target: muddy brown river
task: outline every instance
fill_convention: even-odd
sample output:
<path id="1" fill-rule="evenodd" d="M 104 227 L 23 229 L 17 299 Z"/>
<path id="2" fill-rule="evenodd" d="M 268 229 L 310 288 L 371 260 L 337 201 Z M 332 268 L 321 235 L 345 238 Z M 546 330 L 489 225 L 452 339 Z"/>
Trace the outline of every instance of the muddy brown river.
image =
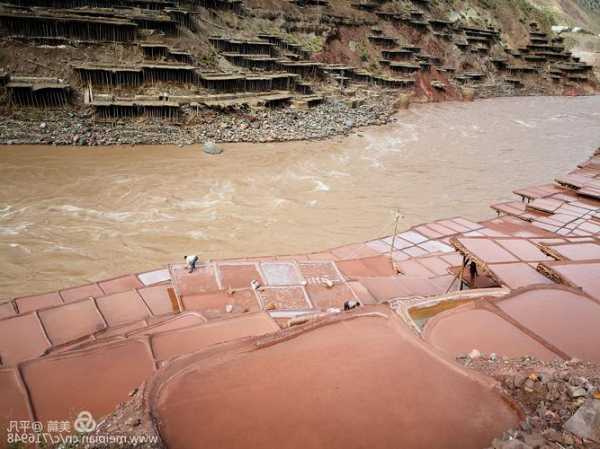
<path id="1" fill-rule="evenodd" d="M 390 125 L 359 130 L 352 135 L 316 142 L 223 145 L 225 152 L 219 156 L 208 156 L 197 147 L 149 146 L 94 148 L 31 146 L 0 147 L 0 298 L 50 290 L 125 273 L 151 269 L 195 252 L 204 258 L 218 258 L 307 252 L 391 234 L 396 207 L 401 211 L 403 228 L 425 221 L 460 215 L 476 220 L 494 216 L 488 204 L 511 198 L 513 188 L 549 181 L 588 157 L 600 143 L 600 97 L 558 98 L 489 99 L 472 103 L 421 104 L 399 114 Z"/>

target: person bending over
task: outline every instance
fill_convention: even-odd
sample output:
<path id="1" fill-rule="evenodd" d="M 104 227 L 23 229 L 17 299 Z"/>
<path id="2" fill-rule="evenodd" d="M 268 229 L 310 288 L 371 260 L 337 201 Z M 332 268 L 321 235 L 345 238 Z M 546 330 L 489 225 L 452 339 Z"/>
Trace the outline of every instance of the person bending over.
<path id="1" fill-rule="evenodd" d="M 198 256 L 196 255 L 189 255 L 184 257 L 184 258 L 186 262 L 188 273 L 192 273 L 195 269 L 198 261 Z"/>

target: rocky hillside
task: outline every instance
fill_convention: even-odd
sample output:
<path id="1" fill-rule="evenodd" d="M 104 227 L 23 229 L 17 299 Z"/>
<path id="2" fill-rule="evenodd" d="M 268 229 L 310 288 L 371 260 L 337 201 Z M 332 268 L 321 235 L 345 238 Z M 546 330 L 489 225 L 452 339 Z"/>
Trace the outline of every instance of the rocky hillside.
<path id="1" fill-rule="evenodd" d="M 581 27 L 588 30 L 598 32 L 600 22 L 598 14 L 600 11 L 600 3 L 596 0 L 527 0 L 533 7 L 546 13 L 554 25 L 562 25 L 574 27 Z"/>
<path id="2" fill-rule="evenodd" d="M 596 0 L 578 0 L 578 2 L 582 7 L 591 11 L 600 11 L 600 3 Z"/>
<path id="3" fill-rule="evenodd" d="M 390 97 L 414 101 L 440 101 L 474 96 L 539 95 L 573 95 L 595 93 L 598 82 L 589 62 L 594 60 L 595 52 L 570 37 L 572 33 L 555 34 L 551 27 L 564 23 L 592 29 L 595 25 L 595 13 L 572 0 L 201 0 L 10 0 L 0 5 L 0 88 L 3 92 L 0 113 L 7 118 L 2 142 L 67 143 L 140 143 L 148 133 L 132 132 L 131 123 L 140 131 L 145 123 L 158 121 L 177 124 L 183 143 L 200 139 L 227 140 L 274 140 L 324 136 L 346 131 L 354 126 L 384 122 L 392 111 Z M 307 133 L 273 132 L 273 125 L 280 123 L 310 123 Z M 113 140 L 104 132 L 94 135 L 100 124 L 124 124 L 124 134 Z M 57 126 L 41 126 L 50 108 L 71 114 Z M 263 122 L 256 118 L 269 116 L 269 108 L 285 112 Z M 321 123 L 329 114 L 335 114 L 337 123 Z M 159 135 L 151 143 L 164 141 Z M 81 128 L 87 137 L 81 140 Z"/>

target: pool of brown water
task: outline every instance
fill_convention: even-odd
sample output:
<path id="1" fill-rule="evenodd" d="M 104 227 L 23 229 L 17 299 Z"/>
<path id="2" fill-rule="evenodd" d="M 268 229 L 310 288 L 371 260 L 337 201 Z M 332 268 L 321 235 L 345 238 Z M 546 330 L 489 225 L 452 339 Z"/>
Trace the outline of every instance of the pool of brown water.
<path id="1" fill-rule="evenodd" d="M 510 198 L 513 188 L 549 181 L 588 157 L 600 143 L 600 97 L 530 97 L 478 101 L 473 103 L 449 103 L 418 105 L 397 115 L 393 124 L 360 130 L 351 135 L 327 140 L 260 144 L 225 144 L 222 156 L 208 156 L 199 147 L 153 146 L 90 148 L 37 146 L 0 146 L 0 271 L 0 298 L 47 291 L 123 273 L 154 268 L 196 252 L 202 259 L 310 252 L 392 233 L 395 209 L 401 210 L 401 228 L 434 219 L 460 215 L 476 220 L 492 216 L 489 203 Z"/>

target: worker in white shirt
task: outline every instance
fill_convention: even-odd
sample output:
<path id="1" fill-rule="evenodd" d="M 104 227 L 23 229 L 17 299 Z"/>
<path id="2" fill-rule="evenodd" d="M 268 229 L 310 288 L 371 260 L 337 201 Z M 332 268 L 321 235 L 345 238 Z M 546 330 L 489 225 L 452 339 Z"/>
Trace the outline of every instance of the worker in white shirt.
<path id="1" fill-rule="evenodd" d="M 195 269 L 196 268 L 196 264 L 199 260 L 197 255 L 189 255 L 184 257 L 184 258 L 186 262 L 188 273 L 192 273 Z"/>

